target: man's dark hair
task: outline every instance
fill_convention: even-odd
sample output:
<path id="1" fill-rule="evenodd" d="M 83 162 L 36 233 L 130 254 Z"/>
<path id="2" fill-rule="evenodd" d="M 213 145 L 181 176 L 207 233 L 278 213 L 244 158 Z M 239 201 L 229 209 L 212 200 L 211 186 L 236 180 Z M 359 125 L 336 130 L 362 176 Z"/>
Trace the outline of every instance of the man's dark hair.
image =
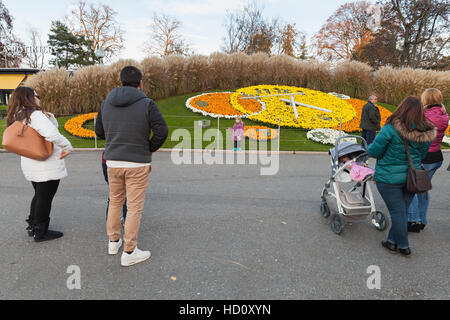
<path id="1" fill-rule="evenodd" d="M 122 84 L 122 86 L 128 86 L 137 88 L 139 86 L 140 82 L 142 79 L 142 75 L 141 71 L 137 68 L 133 66 L 128 66 L 124 68 L 123 68 L 120 74 L 120 80 Z"/>

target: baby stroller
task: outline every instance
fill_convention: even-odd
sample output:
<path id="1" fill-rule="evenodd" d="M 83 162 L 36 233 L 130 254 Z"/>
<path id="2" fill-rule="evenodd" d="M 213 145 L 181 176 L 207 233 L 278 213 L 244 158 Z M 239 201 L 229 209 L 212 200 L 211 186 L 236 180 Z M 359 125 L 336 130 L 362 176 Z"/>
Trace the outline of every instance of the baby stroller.
<path id="1" fill-rule="evenodd" d="M 359 220 L 371 215 L 371 221 L 378 231 L 384 231 L 387 227 L 387 220 L 385 215 L 381 212 L 376 210 L 373 195 L 369 181 L 373 180 L 373 174 L 366 176 L 359 181 L 354 181 L 351 177 L 349 169 L 351 163 L 362 164 L 368 164 L 367 142 L 360 136 L 347 135 L 337 139 L 335 143 L 335 148 L 330 149 L 329 154 L 331 158 L 331 177 L 325 185 L 321 195 L 322 203 L 321 201 L 320 211 L 323 217 L 328 218 L 330 217 L 331 227 L 334 233 L 339 234 L 343 232 L 344 226 L 347 219 Z M 339 142 L 350 139 L 356 142 Z M 358 139 L 362 139 L 362 144 L 357 143 Z M 344 187 L 350 184 L 350 188 Z M 349 160 L 342 162 L 343 159 Z"/>

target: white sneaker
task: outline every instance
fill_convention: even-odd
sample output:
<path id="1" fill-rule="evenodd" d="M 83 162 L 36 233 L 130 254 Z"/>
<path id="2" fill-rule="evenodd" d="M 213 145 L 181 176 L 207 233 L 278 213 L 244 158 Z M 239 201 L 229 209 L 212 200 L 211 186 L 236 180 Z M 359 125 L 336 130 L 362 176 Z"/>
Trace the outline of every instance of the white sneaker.
<path id="1" fill-rule="evenodd" d="M 139 249 L 136 247 L 133 252 L 129 254 L 124 251 L 121 258 L 121 265 L 124 266 L 130 266 L 144 261 L 150 258 L 151 254 L 150 251 L 143 251 Z"/>
<path id="2" fill-rule="evenodd" d="M 122 239 L 118 239 L 120 240 L 117 242 L 113 242 L 109 241 L 108 246 L 108 251 L 109 255 L 115 255 L 117 254 L 119 250 L 122 245 Z"/>

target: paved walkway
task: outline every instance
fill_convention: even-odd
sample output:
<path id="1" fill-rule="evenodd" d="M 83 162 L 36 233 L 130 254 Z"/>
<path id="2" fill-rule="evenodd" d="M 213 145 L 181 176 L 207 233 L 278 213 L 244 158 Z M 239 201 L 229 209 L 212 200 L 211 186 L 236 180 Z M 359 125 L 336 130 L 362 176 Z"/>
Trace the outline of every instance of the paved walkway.
<path id="1" fill-rule="evenodd" d="M 127 269 L 120 266 L 120 256 L 107 256 L 107 239 L 105 235 L 105 204 L 108 191 L 101 172 L 100 152 L 74 152 L 67 160 L 69 175 L 61 184 L 53 205 L 51 226 L 66 233 L 62 239 L 36 244 L 25 234 L 25 220 L 32 195 L 32 187 L 22 176 L 18 156 L 0 152 L 0 255 L 0 299 L 281 299 L 450 299 L 450 293 L 450 205 L 449 190 L 450 172 L 445 171 L 450 159 L 450 154 L 446 153 L 444 167 L 434 177 L 429 224 L 423 233 L 410 234 L 412 258 L 389 254 L 379 243 L 385 238 L 385 232 L 379 232 L 366 221 L 348 225 L 340 237 L 332 233 L 328 221 L 319 215 L 320 191 L 330 172 L 329 157 L 324 155 L 280 155 L 280 172 L 274 176 L 261 176 L 258 165 L 174 165 L 168 152 L 154 154 L 153 170 L 140 233 L 139 248 L 152 250 L 151 260 Z M 368 267 L 377 265 L 381 273 L 381 289 L 368 290 Z M 77 269 L 81 275 L 80 289 L 69 290 L 67 283 L 76 284 Z M 375 190 L 377 209 L 387 212 L 383 202 Z"/>

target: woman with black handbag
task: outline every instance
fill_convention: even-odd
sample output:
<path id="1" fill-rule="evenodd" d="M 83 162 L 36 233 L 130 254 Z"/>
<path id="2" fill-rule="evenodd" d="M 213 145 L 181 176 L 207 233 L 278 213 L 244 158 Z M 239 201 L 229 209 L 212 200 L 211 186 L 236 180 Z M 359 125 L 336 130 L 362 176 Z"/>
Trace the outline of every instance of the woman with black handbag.
<path id="1" fill-rule="evenodd" d="M 419 98 L 410 96 L 403 100 L 396 110 L 387 120 L 386 124 L 381 130 L 373 142 L 368 148 L 369 155 L 377 159 L 375 178 L 377 188 L 389 211 L 391 219 L 391 227 L 386 241 L 382 241 L 382 245 L 392 253 L 400 252 L 402 255 L 409 256 L 411 252 L 409 245 L 407 225 L 408 221 L 408 208 L 414 196 L 407 188 L 407 178 L 409 166 L 407 151 L 405 147 L 405 138 L 414 167 L 420 169 L 421 162 L 425 157 L 432 142 L 436 137 L 436 127 L 425 118 L 422 102 Z"/>
<path id="2" fill-rule="evenodd" d="M 53 114 L 45 111 L 40 105 L 40 100 L 34 89 L 27 87 L 18 87 L 12 94 L 8 106 L 7 127 L 17 121 L 24 122 L 39 133 L 46 140 L 53 143 L 53 152 L 51 156 L 44 161 L 35 160 L 22 156 L 21 159 L 21 168 L 26 179 L 32 183 L 35 193 L 31 203 L 30 212 L 29 216 L 27 220 L 28 224 L 27 230 L 29 235 L 34 237 L 35 242 L 39 242 L 56 239 L 62 237 L 63 233 L 56 231 L 49 230 L 50 214 L 52 202 L 58 188 L 60 180 L 68 175 L 63 159 L 72 151 L 71 143 L 58 131 L 58 124 Z"/>

